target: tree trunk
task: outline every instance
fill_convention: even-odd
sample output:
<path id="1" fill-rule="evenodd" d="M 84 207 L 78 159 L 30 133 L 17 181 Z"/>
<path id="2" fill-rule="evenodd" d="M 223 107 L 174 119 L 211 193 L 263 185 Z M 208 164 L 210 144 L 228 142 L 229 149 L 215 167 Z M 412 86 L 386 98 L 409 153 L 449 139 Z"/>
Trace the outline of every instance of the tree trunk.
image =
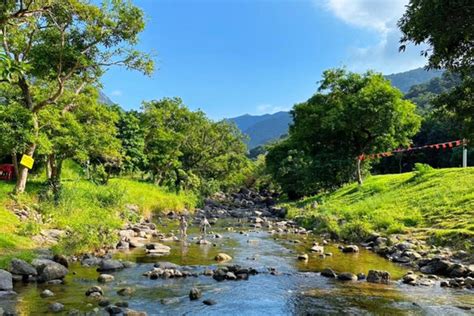
<path id="1" fill-rule="evenodd" d="M 357 158 L 357 180 L 359 185 L 362 185 L 363 181 L 362 176 L 361 166 L 362 160 L 359 158 Z"/>
<path id="2" fill-rule="evenodd" d="M 47 179 L 50 180 L 51 180 L 52 174 L 52 167 L 53 161 L 52 163 L 53 155 L 49 155 L 47 156 L 46 165 L 46 171 Z"/>
<path id="3" fill-rule="evenodd" d="M 14 152 L 12 154 L 12 162 L 14 167 L 15 177 L 17 180 L 19 177 L 18 160 L 17 154 L 18 153 Z"/>
<path id="4" fill-rule="evenodd" d="M 17 180 L 15 188 L 13 193 L 15 194 L 19 194 L 24 193 L 26 186 L 29 169 L 22 165 L 20 165 L 19 168 Z M 39 134 L 39 127 L 38 118 L 36 114 L 37 113 L 33 113 L 32 118 L 35 137 L 36 140 Z M 29 144 L 25 153 L 27 155 L 33 157 L 36 149 L 36 142 L 32 142 L 34 143 Z"/>
<path id="5" fill-rule="evenodd" d="M 49 181 L 50 187 L 52 191 L 55 202 L 58 202 L 60 198 L 61 188 L 61 182 L 62 160 L 55 157 L 55 155 L 51 155 L 50 154 L 49 159 L 51 166 L 51 176 Z"/>
<path id="6" fill-rule="evenodd" d="M 16 185 L 14 190 L 14 194 L 19 194 L 24 193 L 26 186 L 26 185 L 29 169 L 22 165 L 20 165 L 18 169 L 18 175 Z M 27 151 L 24 153 L 27 155 L 33 157 L 36 148 L 36 144 L 30 144 L 28 147 Z"/>

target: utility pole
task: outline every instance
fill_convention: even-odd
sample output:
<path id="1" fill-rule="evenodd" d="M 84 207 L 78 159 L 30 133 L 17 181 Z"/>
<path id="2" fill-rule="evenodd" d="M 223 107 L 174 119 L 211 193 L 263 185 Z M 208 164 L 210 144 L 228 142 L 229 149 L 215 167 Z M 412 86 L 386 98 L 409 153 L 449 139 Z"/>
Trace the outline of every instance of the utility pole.
<path id="1" fill-rule="evenodd" d="M 467 144 L 466 140 L 463 140 L 463 159 L 462 164 L 463 168 L 466 168 L 467 166 Z"/>

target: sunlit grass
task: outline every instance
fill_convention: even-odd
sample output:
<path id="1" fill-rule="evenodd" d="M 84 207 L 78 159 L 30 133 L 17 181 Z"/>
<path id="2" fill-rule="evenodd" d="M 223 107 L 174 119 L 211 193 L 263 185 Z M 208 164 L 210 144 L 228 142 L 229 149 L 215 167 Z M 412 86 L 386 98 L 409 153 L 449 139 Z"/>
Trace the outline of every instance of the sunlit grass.
<path id="1" fill-rule="evenodd" d="M 303 215 L 307 224 L 323 231 L 329 231 L 337 236 L 353 239 L 357 237 L 347 229 L 345 225 L 359 226 L 362 235 L 371 231 L 376 231 L 390 233 L 415 232 L 419 229 L 424 229 L 439 244 L 453 243 L 464 248 L 464 243 L 474 237 L 474 168 L 454 168 L 434 170 L 423 173 L 414 172 L 401 174 L 372 176 L 366 179 L 363 185 L 349 184 L 334 192 L 311 197 L 289 205 L 290 216 Z M 318 206 L 314 208 L 314 202 L 318 202 Z"/>

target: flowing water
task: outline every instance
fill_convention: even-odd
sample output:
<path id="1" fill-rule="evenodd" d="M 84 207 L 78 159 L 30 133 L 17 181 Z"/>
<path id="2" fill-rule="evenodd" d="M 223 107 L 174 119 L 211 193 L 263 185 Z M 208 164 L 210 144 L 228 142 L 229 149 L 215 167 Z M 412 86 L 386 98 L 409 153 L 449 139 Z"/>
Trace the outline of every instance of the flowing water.
<path id="1" fill-rule="evenodd" d="M 147 257 L 142 249 L 117 253 L 116 257 L 138 263 L 135 267 L 113 273 L 115 281 L 101 286 L 110 302 L 128 301 L 130 309 L 145 311 L 150 315 L 300 315 L 342 314 L 363 315 L 371 314 L 394 315 L 453 315 L 472 314 L 474 310 L 474 296 L 472 291 L 439 288 L 439 284 L 432 287 L 402 285 L 398 280 L 405 274 L 406 269 L 363 249 L 358 254 L 342 254 L 335 245 L 325 246 L 325 252 L 333 252 L 333 257 L 320 258 L 317 254 L 311 255 L 307 262 L 297 261 L 296 254 L 307 251 L 314 240 L 312 236 L 272 235 L 265 231 L 247 231 L 240 235 L 237 221 L 223 221 L 213 230 L 222 234 L 223 238 L 211 239 L 211 245 L 183 244 L 179 242 L 164 243 L 172 247 L 171 255 L 159 258 Z M 46 315 L 50 303 L 59 302 L 65 305 L 66 310 L 77 309 L 83 311 L 90 311 L 97 307 L 97 302 L 84 296 L 85 290 L 97 284 L 98 272 L 93 268 L 85 268 L 76 264 L 72 266 L 64 285 L 16 285 L 17 297 L 0 301 L 0 307 L 7 311 L 15 310 L 19 315 Z M 170 261 L 201 273 L 207 267 L 215 268 L 219 265 L 212 259 L 218 252 L 224 252 L 234 257 L 230 263 L 255 268 L 263 273 L 251 277 L 246 281 L 228 281 L 218 282 L 208 276 L 151 280 L 141 274 L 152 269 L 154 263 L 160 261 Z M 371 269 L 388 270 L 396 282 L 390 285 L 371 284 L 365 281 L 343 282 L 322 277 L 317 272 L 329 266 L 337 272 L 367 273 Z M 202 290 L 203 296 L 201 300 L 191 302 L 187 294 L 193 286 Z M 137 291 L 130 297 L 119 296 L 115 292 L 124 287 L 133 287 Z M 42 299 L 39 295 L 46 287 L 56 293 L 53 298 Z M 209 307 L 201 302 L 205 299 L 214 299 L 218 304 Z M 268 274 L 268 268 L 276 268 L 277 275 Z M 235 227 L 236 232 L 226 231 L 227 226 Z M 197 235 L 196 228 L 191 228 L 191 236 Z M 176 229 L 172 223 L 167 229 Z"/>

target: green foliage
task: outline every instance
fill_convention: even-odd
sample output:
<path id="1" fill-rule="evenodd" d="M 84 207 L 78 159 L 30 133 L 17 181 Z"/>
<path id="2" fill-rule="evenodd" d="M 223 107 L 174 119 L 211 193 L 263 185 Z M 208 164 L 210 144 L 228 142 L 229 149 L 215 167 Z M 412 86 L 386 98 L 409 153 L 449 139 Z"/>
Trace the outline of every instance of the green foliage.
<path id="1" fill-rule="evenodd" d="M 117 123 L 118 133 L 117 137 L 121 141 L 122 147 L 121 152 L 122 150 L 123 161 L 121 170 L 125 171 L 127 173 L 132 173 L 141 170 L 145 170 L 147 163 L 147 159 L 144 150 L 145 145 L 144 136 L 145 132 L 142 124 L 141 123 L 141 113 L 134 111 L 125 111 L 116 105 L 113 109 L 119 114 L 119 119 Z"/>
<path id="2" fill-rule="evenodd" d="M 207 193 L 220 189 L 225 189 L 239 185 L 243 180 L 242 171 L 251 164 L 246 157 L 246 147 L 243 141 L 243 137 L 236 127 L 226 121 L 214 122 L 208 119 L 201 111 L 193 112 L 188 109 L 179 98 L 170 99 L 166 98 L 162 100 L 143 103 L 143 115 L 145 135 L 145 152 L 150 170 L 156 183 L 175 189 L 196 190 Z"/>
<path id="3" fill-rule="evenodd" d="M 108 67 L 115 65 L 137 70 L 148 75 L 153 71 L 153 63 L 148 55 L 134 49 L 138 42 L 138 35 L 145 28 L 143 12 L 130 1 L 124 0 L 104 1 L 100 6 L 85 0 L 37 0 L 25 5 L 20 1 L 2 1 L 0 17 L 0 42 L 4 43 L 0 59 L 0 90 L 8 105 L 16 101 L 31 115 L 22 122 L 25 127 L 30 120 L 32 125 L 27 131 L 31 134 L 26 147 L 20 152 L 33 156 L 37 149 L 55 157 L 54 169 L 60 173 L 63 156 L 79 155 L 84 158 L 84 149 L 88 150 L 91 160 L 98 160 L 109 169 L 116 163 L 117 149 L 111 145 L 115 139 L 114 133 L 106 133 L 111 124 L 91 124 L 89 148 L 84 148 L 82 140 L 84 135 L 80 130 L 81 124 L 96 120 L 105 111 L 88 99 L 91 87 L 98 84 L 101 76 Z M 24 167 L 20 166 L 20 178 L 14 192 L 23 193 L 28 173 Z M 52 186 L 56 187 L 60 182 L 53 176 Z M 68 115 L 72 108 L 76 113 Z M 87 108 L 87 104 L 95 109 Z M 0 143 L 0 147 L 6 147 Z"/>
<path id="4" fill-rule="evenodd" d="M 416 163 L 414 167 L 414 172 L 415 176 L 422 176 L 430 173 L 433 172 L 434 169 L 429 165 L 420 163 Z"/>
<path id="5" fill-rule="evenodd" d="M 318 92 L 306 102 L 296 105 L 292 111 L 294 122 L 290 129 L 289 138 L 270 148 L 267 160 L 270 172 L 290 198 L 298 197 L 315 192 L 321 189 L 332 189 L 354 179 L 357 159 L 360 155 L 382 152 L 409 143 L 410 137 L 416 133 L 420 125 L 420 117 L 415 114 L 415 105 L 403 99 L 400 91 L 392 87 L 382 75 L 369 72 L 363 75 L 348 72 L 342 69 L 325 71 Z M 366 161 L 361 167 L 360 173 L 369 166 Z"/>
<path id="6" fill-rule="evenodd" d="M 468 0 L 449 1 L 437 0 L 411 0 L 404 15 L 400 20 L 398 24 L 403 34 L 401 49 L 404 49 L 406 43 L 412 42 L 416 44 L 428 43 L 429 47 L 424 53 L 429 58 L 428 68 L 445 68 L 460 75 L 462 83 L 451 90 L 444 92 L 435 102 L 438 108 L 453 116 L 454 119 L 462 125 L 465 138 L 474 139 L 474 124 L 471 118 L 474 113 L 473 99 L 474 81 L 472 77 L 474 70 L 474 47 L 473 43 L 474 29 L 473 23 L 465 22 L 472 20 L 472 1 Z"/>
<path id="7" fill-rule="evenodd" d="M 301 201 L 288 204 L 290 217 L 297 218 L 304 224 L 320 232 L 328 232 L 340 238 L 362 240 L 371 230 L 388 234 L 409 232 L 415 234 L 423 234 L 439 244 L 459 246 L 467 249 L 472 248 L 472 241 L 474 237 L 474 189 L 471 184 L 474 180 L 474 168 L 428 169 L 424 166 L 420 166 L 418 170 L 423 170 L 424 176 L 418 177 L 417 172 L 394 175 L 372 176 L 366 179 L 363 185 L 351 184 L 343 187 L 332 193 L 322 194 Z M 318 206 L 313 205 L 315 200 L 319 201 Z M 466 246 L 467 242 L 471 242 L 471 246 Z"/>
<path id="8" fill-rule="evenodd" d="M 401 41 L 402 45 L 400 50 L 404 50 L 406 44 L 412 42 L 417 45 L 426 43 L 431 47 L 423 52 L 425 56 L 429 56 L 429 66 L 435 68 L 442 68 L 457 69 L 474 66 L 474 49 L 473 40 L 474 28 L 473 24 L 467 21 L 472 21 L 472 0 L 466 0 L 449 1 L 441 0 L 410 0 L 405 13 L 398 24 L 403 34 Z"/>

